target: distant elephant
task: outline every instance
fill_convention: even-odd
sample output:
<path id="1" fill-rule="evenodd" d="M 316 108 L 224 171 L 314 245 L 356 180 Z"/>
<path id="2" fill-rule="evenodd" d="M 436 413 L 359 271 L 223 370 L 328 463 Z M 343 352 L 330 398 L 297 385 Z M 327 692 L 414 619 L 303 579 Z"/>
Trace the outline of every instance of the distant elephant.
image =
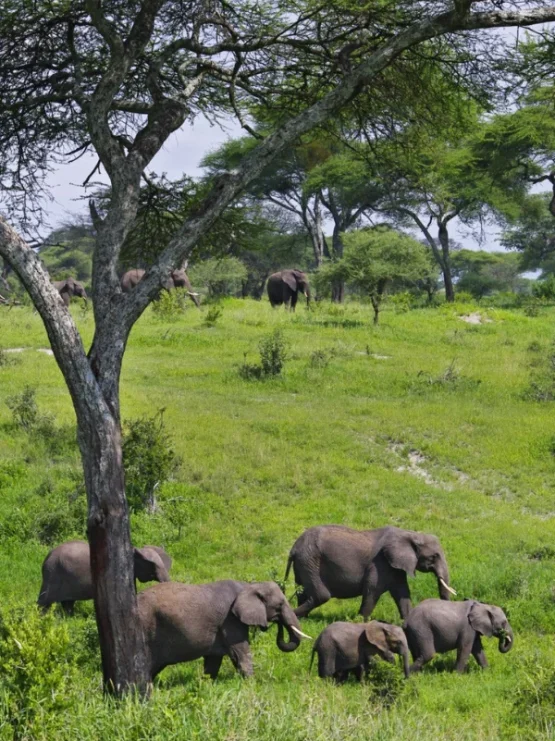
<path id="1" fill-rule="evenodd" d="M 85 288 L 81 283 L 72 278 L 68 278 L 61 281 L 54 281 L 53 284 L 60 294 L 65 305 L 69 307 L 72 296 L 82 297 L 87 303 L 88 297 Z"/>
<path id="2" fill-rule="evenodd" d="M 164 284 L 164 288 L 169 291 L 175 288 L 185 288 L 188 295 L 199 309 L 200 305 L 198 298 L 198 294 L 192 291 L 192 287 L 188 277 L 184 269 L 172 271 L 171 276 L 168 281 Z M 121 279 L 121 286 L 124 293 L 130 292 L 142 279 L 146 271 L 142 269 L 133 269 L 125 272 Z"/>
<path id="3" fill-rule="evenodd" d="M 367 670 L 371 657 L 377 655 L 390 663 L 394 663 L 394 653 L 402 656 L 405 677 L 409 675 L 409 651 L 404 631 L 401 627 L 378 621 L 371 621 L 367 623 L 334 622 L 330 625 L 318 636 L 313 649 L 311 664 L 314 657 L 314 653 L 318 653 L 318 673 L 321 678 L 333 677 L 337 682 L 345 681 L 352 671 L 359 681 Z"/>
<path id="4" fill-rule="evenodd" d="M 288 652 L 297 649 L 302 635 L 298 619 L 277 584 L 269 581 L 250 584 L 232 580 L 226 580 L 200 585 L 188 585 L 175 582 L 152 586 L 138 595 L 138 609 L 147 644 L 152 679 L 166 666 L 204 658 L 204 672 L 214 680 L 217 676 L 224 656 L 228 655 L 241 676 L 253 675 L 252 658 L 249 643 L 249 626 L 255 626 L 265 630 L 273 621 L 278 623 L 277 646 L 283 651 Z M 283 628 L 288 630 L 289 643 L 283 641 Z"/>
<path id="5" fill-rule="evenodd" d="M 310 289 L 307 277 L 305 273 L 295 269 L 288 269 L 273 274 L 269 276 L 267 284 L 267 292 L 272 308 L 282 304 L 289 305 L 294 312 L 297 302 L 299 291 L 305 295 L 307 306 L 310 304 Z"/>
<path id="6" fill-rule="evenodd" d="M 487 661 L 482 647 L 481 636 L 490 637 L 495 636 L 499 638 L 499 652 L 506 653 L 513 647 L 513 631 L 502 608 L 470 600 L 448 603 L 435 599 L 426 599 L 411 611 L 404 625 L 408 643 L 414 662 L 410 669 L 411 673 L 419 671 L 423 665 L 431 660 L 435 653 L 444 653 L 457 648 L 456 671 L 463 672 L 472 653 L 481 668 L 487 667 Z"/>
<path id="7" fill-rule="evenodd" d="M 296 583 L 302 586 L 295 612 L 298 617 L 303 617 L 316 607 L 325 603 L 332 597 L 341 598 L 363 597 L 360 610 L 365 620 L 371 615 L 381 595 L 388 590 L 396 603 L 402 620 L 408 616 L 411 605 L 407 574 L 414 576 L 415 570 L 435 573 L 441 598 L 448 601 L 450 593 L 456 593 L 449 586 L 449 575 L 446 559 L 438 539 L 433 535 L 391 527 L 360 531 L 337 525 L 327 525 L 308 529 L 297 539 L 290 552 L 285 577 L 286 581 L 292 564 Z"/>
<path id="8" fill-rule="evenodd" d="M 37 604 L 44 609 L 59 601 L 67 614 L 72 614 L 75 601 L 93 599 L 93 589 L 90 565 L 90 553 L 89 544 L 84 541 L 69 541 L 58 546 L 49 552 L 42 565 L 42 583 Z M 142 582 L 153 581 L 166 582 L 170 580 L 169 573 L 172 561 L 164 549 L 156 546 L 146 546 L 142 548 L 134 548 L 134 558 L 135 578 Z"/>

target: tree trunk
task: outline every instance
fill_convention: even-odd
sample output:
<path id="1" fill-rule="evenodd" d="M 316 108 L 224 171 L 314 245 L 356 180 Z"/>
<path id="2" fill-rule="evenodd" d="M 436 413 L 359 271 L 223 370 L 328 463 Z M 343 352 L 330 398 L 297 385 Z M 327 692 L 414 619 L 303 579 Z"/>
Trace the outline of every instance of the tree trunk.
<path id="1" fill-rule="evenodd" d="M 339 260 L 343 257 L 344 247 L 341 235 L 341 225 L 335 220 L 332 237 L 333 259 L 335 260 Z M 344 299 L 345 285 L 343 279 L 339 279 L 332 284 L 332 301 L 339 303 L 343 303 Z"/>
<path id="2" fill-rule="evenodd" d="M 89 506 L 89 513 L 87 529 L 91 555 L 91 567 L 96 615 L 99 634 L 104 686 L 105 691 L 120 696 L 132 688 L 142 695 L 149 694 L 150 678 L 144 637 L 138 615 L 134 581 L 133 550 L 131 543 L 129 517 L 125 493 L 121 448 L 121 437 L 119 425 L 111 416 L 105 415 L 102 419 L 79 421 L 78 437 L 82 455 Z"/>
<path id="3" fill-rule="evenodd" d="M 442 219 L 439 223 L 438 230 L 438 237 L 442 251 L 442 262 L 441 266 L 445 289 L 446 302 L 454 302 L 455 298 L 454 288 L 451 271 L 450 258 L 450 250 L 448 230 L 446 221 Z"/>
<path id="4" fill-rule="evenodd" d="M 374 310 L 374 316 L 373 321 L 374 325 L 378 325 L 379 321 L 380 301 L 376 296 L 372 295 L 371 298 L 372 305 Z"/>

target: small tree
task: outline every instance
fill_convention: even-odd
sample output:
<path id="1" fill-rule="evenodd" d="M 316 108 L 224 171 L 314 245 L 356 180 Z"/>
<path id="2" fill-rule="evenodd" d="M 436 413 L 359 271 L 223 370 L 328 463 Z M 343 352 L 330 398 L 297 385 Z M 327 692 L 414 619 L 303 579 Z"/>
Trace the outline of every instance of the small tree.
<path id="1" fill-rule="evenodd" d="M 378 323 L 381 303 L 389 285 L 392 281 L 414 282 L 424 279 L 431 271 L 430 259 L 425 247 L 416 240 L 408 235 L 386 226 L 380 226 L 349 233 L 344 235 L 345 251 L 344 257 L 332 268 L 340 272 L 346 283 L 370 297 L 374 311 L 374 324 Z"/>

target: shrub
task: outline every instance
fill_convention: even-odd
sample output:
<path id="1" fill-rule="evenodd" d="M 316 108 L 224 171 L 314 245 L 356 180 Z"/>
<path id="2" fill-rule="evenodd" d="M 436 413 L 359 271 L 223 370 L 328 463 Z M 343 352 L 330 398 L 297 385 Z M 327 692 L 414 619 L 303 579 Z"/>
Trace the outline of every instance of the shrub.
<path id="1" fill-rule="evenodd" d="M 455 296 L 455 301 L 458 303 L 475 303 L 475 298 L 472 293 L 465 291 L 458 291 Z"/>
<path id="2" fill-rule="evenodd" d="M 157 487 L 172 476 L 180 466 L 180 459 L 173 449 L 171 437 L 166 429 L 163 417 L 164 408 L 151 417 L 145 416 L 127 423 L 124 430 L 123 449 L 123 462 L 126 480 L 126 489 L 129 506 L 136 512 L 144 510 L 153 511 L 155 507 L 155 492 Z"/>
<path id="3" fill-rule="evenodd" d="M 287 345 L 280 329 L 275 329 L 271 334 L 263 338 L 259 344 L 260 364 L 249 364 L 246 360 L 247 354 L 245 353 L 243 364 L 239 368 L 239 375 L 246 380 L 261 379 L 280 375 L 284 364 L 287 358 Z"/>
<path id="4" fill-rule="evenodd" d="M 77 678 L 77 668 L 71 650 L 71 640 L 66 622 L 61 622 L 52 615 L 41 616 L 37 609 L 33 608 L 4 609 L 0 614 L 0 685 L 3 695 L 2 710 L 5 720 L 12 726 L 15 738 L 33 738 L 32 727 L 34 723 L 40 724 L 42 718 L 57 714 L 69 705 L 68 697 L 71 687 Z"/>
<path id="5" fill-rule="evenodd" d="M 189 272 L 191 280 L 194 285 L 204 286 L 210 298 L 230 295 L 233 296 L 240 295 L 243 283 L 248 278 L 248 271 L 243 262 L 236 257 L 229 256 L 220 258 L 212 258 L 200 262 L 194 265 Z"/>
<path id="6" fill-rule="evenodd" d="M 21 359 L 16 357 L 12 357 L 4 348 L 0 347 L 0 367 L 6 367 L 15 365 L 21 362 Z"/>
<path id="7" fill-rule="evenodd" d="M 550 275 L 547 279 L 535 282 L 532 288 L 533 296 L 539 299 L 543 299 L 547 301 L 551 301 L 555 300 L 555 275 Z"/>
<path id="8" fill-rule="evenodd" d="M 163 289 L 157 301 L 152 302 L 152 310 L 155 317 L 161 321 L 168 322 L 173 321 L 177 321 L 179 317 L 187 308 L 187 295 L 184 289 L 178 288 L 169 291 Z"/>
<path id="9" fill-rule="evenodd" d="M 214 326 L 221 317 L 223 313 L 223 308 L 216 304 L 212 304 L 208 309 L 204 318 L 204 323 L 208 326 Z"/>
<path id="10" fill-rule="evenodd" d="M 316 350 L 311 353 L 309 360 L 310 367 L 315 368 L 325 368 L 329 365 L 330 359 L 330 353 L 324 350 Z"/>
<path id="11" fill-rule="evenodd" d="M 406 687 L 406 681 L 399 668 L 379 660 L 373 660 L 370 664 L 368 673 L 367 675 L 371 689 L 370 699 L 374 700 L 378 700 L 387 707 L 393 704 L 400 696 L 404 691 Z"/>
<path id="12" fill-rule="evenodd" d="M 7 397 L 6 404 L 12 413 L 13 421 L 15 425 L 21 427 L 28 432 L 36 425 L 39 418 L 39 413 L 38 406 L 36 402 L 36 388 L 26 385 L 22 393 Z"/>
<path id="13" fill-rule="evenodd" d="M 538 355 L 535 360 L 533 369 L 531 373 L 529 385 L 523 394 L 524 399 L 541 402 L 549 402 L 555 400 L 555 346 L 553 343 L 549 352 L 545 357 Z"/>

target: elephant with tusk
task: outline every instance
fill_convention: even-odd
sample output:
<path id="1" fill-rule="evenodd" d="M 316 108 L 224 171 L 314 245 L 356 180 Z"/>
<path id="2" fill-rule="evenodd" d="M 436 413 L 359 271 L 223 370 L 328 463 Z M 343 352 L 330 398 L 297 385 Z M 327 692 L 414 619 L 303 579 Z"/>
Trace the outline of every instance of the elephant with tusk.
<path id="1" fill-rule="evenodd" d="M 436 653 L 444 653 L 457 648 L 456 671 L 464 672 L 471 653 L 481 668 L 487 667 L 487 661 L 482 647 L 481 636 L 489 637 L 496 636 L 499 641 L 499 652 L 506 653 L 513 647 L 513 631 L 502 608 L 470 600 L 449 603 L 434 599 L 426 599 L 411 611 L 404 625 L 408 643 L 414 662 L 410 669 L 411 673 L 419 671 L 425 663 L 429 662 Z"/>
<path id="2" fill-rule="evenodd" d="M 68 278 L 61 281 L 54 281 L 53 284 L 58 291 L 66 307 L 70 305 L 71 298 L 75 296 L 83 298 L 86 304 L 87 303 L 88 297 L 85 289 L 82 283 L 72 278 Z"/>
<path id="3" fill-rule="evenodd" d="M 273 623 L 278 623 L 277 646 L 281 651 L 290 652 L 299 647 L 301 637 L 309 637 L 302 633 L 298 619 L 277 584 L 270 581 L 251 584 L 232 580 L 225 580 L 201 585 L 188 585 L 174 582 L 152 586 L 138 595 L 138 609 L 147 644 L 152 679 L 167 666 L 204 658 L 204 672 L 214 680 L 217 676 L 224 656 L 228 656 L 239 673 L 245 677 L 254 674 L 249 641 L 249 627 L 254 626 L 265 630 Z M 288 642 L 284 640 L 284 630 L 288 631 Z"/>
<path id="4" fill-rule="evenodd" d="M 296 584 L 302 586 L 295 612 L 298 617 L 303 617 L 316 607 L 325 603 L 332 597 L 347 598 L 362 596 L 360 612 L 367 620 L 383 592 L 389 592 L 395 601 L 402 619 L 408 616 L 411 605 L 407 575 L 414 576 L 416 570 L 434 573 L 437 579 L 440 598 L 447 600 L 456 592 L 449 586 L 449 573 L 446 559 L 438 539 L 434 535 L 392 527 L 385 527 L 373 530 L 358 531 L 343 526 L 327 525 L 308 529 L 297 539 L 290 552 L 285 578 L 293 565 Z"/>
<path id="5" fill-rule="evenodd" d="M 199 294 L 192 291 L 192 287 L 184 267 L 181 269 L 172 271 L 170 277 L 162 287 L 169 291 L 176 288 L 184 288 L 187 294 L 199 309 L 200 305 L 198 298 Z M 137 284 L 141 281 L 144 276 L 146 271 L 142 269 L 133 269 L 125 272 L 121 279 L 121 288 L 124 293 L 128 293 L 135 288 Z"/>

